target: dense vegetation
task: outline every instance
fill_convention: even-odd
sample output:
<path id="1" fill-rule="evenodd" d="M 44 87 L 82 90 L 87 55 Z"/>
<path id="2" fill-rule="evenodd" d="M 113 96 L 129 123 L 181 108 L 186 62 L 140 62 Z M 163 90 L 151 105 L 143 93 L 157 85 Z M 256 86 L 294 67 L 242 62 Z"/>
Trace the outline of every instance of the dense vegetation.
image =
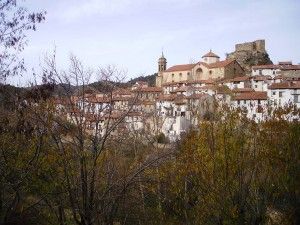
<path id="1" fill-rule="evenodd" d="M 41 98 L 38 105 L 18 104 L 8 110 L 1 107 L 0 136 L 1 153 L 0 162 L 1 191 L 0 196 L 0 224 L 299 224 L 299 170 L 300 122 L 288 122 L 277 116 L 270 120 L 259 124 L 247 119 L 237 112 L 216 113 L 208 120 L 202 121 L 197 130 L 192 130 L 177 143 L 164 145 L 156 143 L 154 136 L 150 141 L 148 133 L 120 133 L 116 136 L 109 133 L 106 141 L 96 140 L 96 136 L 84 132 L 84 126 L 75 126 L 54 114 L 54 109 L 48 101 Z"/>

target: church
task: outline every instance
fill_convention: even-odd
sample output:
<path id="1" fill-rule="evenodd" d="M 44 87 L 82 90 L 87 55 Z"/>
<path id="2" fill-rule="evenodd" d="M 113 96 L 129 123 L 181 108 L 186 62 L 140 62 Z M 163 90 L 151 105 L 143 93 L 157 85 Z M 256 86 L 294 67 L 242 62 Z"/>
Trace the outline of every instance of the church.
<path id="1" fill-rule="evenodd" d="M 196 63 L 192 64 L 187 64 L 175 65 L 171 67 L 167 68 L 167 59 L 165 58 L 163 52 L 158 61 L 158 74 L 156 78 L 156 86 L 160 87 L 165 84 L 172 83 L 181 82 L 185 82 L 216 79 L 232 78 L 245 75 L 245 71 L 239 64 L 236 60 L 232 59 L 228 59 L 220 61 L 220 57 L 214 53 L 210 50 L 208 53 L 202 56 L 202 60 Z"/>

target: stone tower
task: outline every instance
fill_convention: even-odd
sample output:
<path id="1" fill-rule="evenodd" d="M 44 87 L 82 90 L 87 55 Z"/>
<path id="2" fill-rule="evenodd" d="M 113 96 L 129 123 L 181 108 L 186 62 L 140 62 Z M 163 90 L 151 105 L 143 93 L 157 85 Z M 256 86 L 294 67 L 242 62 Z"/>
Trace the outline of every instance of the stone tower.
<path id="1" fill-rule="evenodd" d="M 163 51 L 162 54 L 158 61 L 158 73 L 162 72 L 166 70 L 167 62 L 166 58 L 164 56 Z"/>
<path id="2" fill-rule="evenodd" d="M 248 42 L 236 44 L 235 47 L 235 51 L 231 53 L 227 54 L 227 59 L 235 59 L 243 68 L 245 70 L 246 74 L 250 75 L 251 73 L 251 67 L 257 65 L 273 64 L 265 48 L 265 40 L 263 39 L 261 40 L 256 40 L 252 42 Z"/>
<path id="3" fill-rule="evenodd" d="M 162 76 L 164 71 L 166 71 L 167 63 L 167 61 L 165 57 L 164 56 L 163 51 L 162 54 L 160 58 L 158 60 L 158 73 L 156 77 L 156 86 L 160 87 L 162 83 Z"/>

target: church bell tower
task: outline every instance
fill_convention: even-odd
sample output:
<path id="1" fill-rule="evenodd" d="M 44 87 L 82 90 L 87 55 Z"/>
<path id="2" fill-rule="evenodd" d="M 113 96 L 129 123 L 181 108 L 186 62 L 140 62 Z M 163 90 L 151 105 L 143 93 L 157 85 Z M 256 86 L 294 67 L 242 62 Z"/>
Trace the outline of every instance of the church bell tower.
<path id="1" fill-rule="evenodd" d="M 164 56 L 163 51 L 162 54 L 160 58 L 158 60 L 158 73 L 156 79 L 156 86 L 161 87 L 162 83 L 163 76 L 163 72 L 166 71 L 167 63 L 167 61 L 165 57 Z"/>

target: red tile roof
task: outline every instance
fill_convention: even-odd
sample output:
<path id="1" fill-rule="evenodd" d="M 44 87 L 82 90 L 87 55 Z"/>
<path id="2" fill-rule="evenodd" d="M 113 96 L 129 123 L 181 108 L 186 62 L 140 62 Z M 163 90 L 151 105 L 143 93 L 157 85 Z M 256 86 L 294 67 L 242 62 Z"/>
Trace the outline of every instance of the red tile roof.
<path id="1" fill-rule="evenodd" d="M 278 64 L 276 65 L 270 64 L 266 65 L 260 65 L 252 66 L 252 69 L 272 69 L 289 70 L 300 70 L 300 65 L 283 64 Z"/>
<path id="2" fill-rule="evenodd" d="M 206 80 L 194 80 L 188 81 L 188 83 L 193 84 L 213 84 L 215 81 L 213 79 L 210 79 Z"/>
<path id="3" fill-rule="evenodd" d="M 211 51 L 202 56 L 202 58 L 207 57 L 213 57 L 220 58 L 220 57 Z"/>
<path id="4" fill-rule="evenodd" d="M 228 66 L 230 64 L 236 60 L 233 59 L 225 59 L 227 60 L 219 61 L 215 63 L 208 64 L 204 62 L 199 62 L 195 64 L 189 64 L 175 65 L 167 69 L 165 72 L 169 72 L 184 71 L 190 71 L 198 64 L 200 64 L 208 68 L 220 68 Z"/>
<path id="5" fill-rule="evenodd" d="M 199 99 L 204 97 L 208 97 L 210 95 L 206 94 L 192 94 L 192 95 L 185 97 L 188 99 Z"/>
<path id="6" fill-rule="evenodd" d="M 209 64 L 205 64 L 208 65 L 205 67 L 210 68 L 220 68 L 228 66 L 230 64 L 236 60 L 233 59 L 228 59 L 214 63 Z"/>
<path id="7" fill-rule="evenodd" d="M 229 81 L 224 81 L 227 82 L 239 82 L 246 81 L 250 80 L 250 77 L 248 76 L 239 76 L 234 78 L 227 80 Z"/>
<path id="8" fill-rule="evenodd" d="M 157 100 L 160 101 L 173 101 L 175 99 L 176 95 L 174 94 L 170 94 L 172 95 L 162 95 L 158 96 Z"/>
<path id="9" fill-rule="evenodd" d="M 143 88 L 138 88 L 133 90 L 133 92 L 162 92 L 162 88 L 158 87 L 141 87 Z"/>
<path id="10" fill-rule="evenodd" d="M 167 82 L 161 85 L 164 86 L 177 86 L 179 84 L 185 84 L 189 82 L 186 80 L 185 81 L 171 82 Z"/>
<path id="11" fill-rule="evenodd" d="M 254 89 L 250 88 L 236 88 L 232 90 L 233 92 L 238 93 L 252 92 L 256 91 Z"/>
<path id="12" fill-rule="evenodd" d="M 272 79 L 271 76 L 263 76 L 259 75 L 257 76 L 252 76 L 251 79 L 253 79 L 255 81 L 263 81 Z"/>
<path id="13" fill-rule="evenodd" d="M 291 82 L 287 82 L 275 83 L 271 84 L 268 88 L 269 89 L 300 89 L 300 82 L 298 81 L 289 81 Z"/>
<path id="14" fill-rule="evenodd" d="M 196 64 L 183 64 L 181 65 L 175 65 L 167 69 L 165 72 L 169 72 L 182 71 L 188 71 L 193 69 Z"/>
<path id="15" fill-rule="evenodd" d="M 239 94 L 241 95 L 235 96 L 234 100 L 267 100 L 267 92 L 247 92 L 243 93 Z"/>

